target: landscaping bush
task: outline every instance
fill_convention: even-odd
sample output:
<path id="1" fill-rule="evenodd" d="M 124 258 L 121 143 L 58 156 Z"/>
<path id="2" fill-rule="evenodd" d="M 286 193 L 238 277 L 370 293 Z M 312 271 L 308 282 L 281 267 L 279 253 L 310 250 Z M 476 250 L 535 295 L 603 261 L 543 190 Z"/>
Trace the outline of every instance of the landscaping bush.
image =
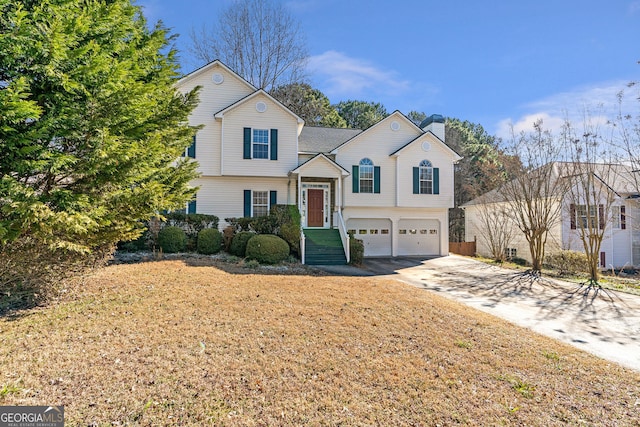
<path id="1" fill-rule="evenodd" d="M 244 258 L 246 253 L 247 243 L 252 237 L 256 236 L 256 233 L 248 231 L 241 231 L 234 236 L 231 243 L 230 249 L 230 253 L 233 255 Z"/>
<path id="2" fill-rule="evenodd" d="M 300 236 L 301 218 L 300 213 L 296 205 L 277 205 L 271 209 L 270 216 L 276 217 L 276 224 L 278 224 L 277 235 L 285 240 L 289 245 L 292 252 L 299 256 L 300 254 Z"/>
<path id="3" fill-rule="evenodd" d="M 229 225 L 223 229 L 223 242 L 224 250 L 229 253 L 231 253 L 230 250 L 233 238 L 234 238 L 235 232 L 235 228 L 231 225 Z"/>
<path id="4" fill-rule="evenodd" d="M 185 251 L 187 240 L 186 234 L 182 228 L 174 226 L 169 226 L 162 229 L 158 232 L 158 243 L 163 252 L 168 253 L 175 253 Z"/>
<path id="5" fill-rule="evenodd" d="M 221 250 L 222 246 L 222 234 L 217 229 L 211 228 L 201 230 L 198 234 L 197 241 L 197 249 L 198 253 L 202 254 L 209 255 L 217 253 Z"/>
<path id="6" fill-rule="evenodd" d="M 361 265 L 363 261 L 364 255 L 364 245 L 363 240 L 354 238 L 353 236 L 350 236 L 349 242 L 350 248 L 350 264 L 355 265 Z"/>
<path id="7" fill-rule="evenodd" d="M 248 241 L 246 249 L 246 257 L 250 259 L 254 259 L 261 263 L 270 264 L 274 264 L 285 260 L 289 257 L 290 250 L 289 246 L 285 240 L 275 235 L 264 234 L 254 236 Z"/>
<path id="8" fill-rule="evenodd" d="M 549 267 L 558 270 L 559 275 L 571 275 L 580 272 L 585 272 L 588 268 L 587 255 L 581 252 L 566 250 L 557 252 L 547 256 L 544 263 Z"/>
<path id="9" fill-rule="evenodd" d="M 514 257 L 510 259 L 510 261 L 518 265 L 522 266 L 526 266 L 529 264 L 527 260 L 523 258 L 518 257 Z"/>

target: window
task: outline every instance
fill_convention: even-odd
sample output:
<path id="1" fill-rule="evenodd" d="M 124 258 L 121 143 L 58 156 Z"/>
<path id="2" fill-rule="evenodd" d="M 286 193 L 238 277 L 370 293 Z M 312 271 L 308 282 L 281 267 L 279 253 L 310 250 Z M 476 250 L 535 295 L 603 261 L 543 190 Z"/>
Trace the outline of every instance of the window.
<path id="1" fill-rule="evenodd" d="M 260 191 L 244 190 L 244 217 L 256 217 L 268 215 L 271 207 L 277 204 L 277 191 Z"/>
<path id="2" fill-rule="evenodd" d="M 423 160 L 419 166 L 419 176 L 420 194 L 433 194 L 433 168 L 431 163 L 427 160 Z"/>
<path id="3" fill-rule="evenodd" d="M 517 249 L 515 248 L 505 248 L 505 257 L 508 259 L 512 259 L 517 257 Z"/>
<path id="4" fill-rule="evenodd" d="M 369 158 L 365 158 L 360 161 L 359 166 L 359 193 L 373 193 L 374 169 L 373 163 Z"/>
<path id="5" fill-rule="evenodd" d="M 413 168 L 413 194 L 432 194 L 436 195 L 439 194 L 439 168 L 434 168 L 432 164 L 429 160 L 422 160 L 419 164 L 419 166 Z"/>
<path id="6" fill-rule="evenodd" d="M 604 214 L 604 207 L 602 204 L 597 206 L 595 205 L 578 205 L 570 204 L 570 213 L 571 229 L 596 229 L 598 228 L 603 229 L 605 225 Z"/>
<path id="7" fill-rule="evenodd" d="M 358 234 L 365 235 L 363 234 L 367 234 L 367 230 L 365 229 L 359 229 L 359 230 Z"/>
<path id="8" fill-rule="evenodd" d="M 277 160 L 278 146 L 278 129 L 260 129 L 244 128 L 243 141 L 243 159 L 264 159 Z"/>
<path id="9" fill-rule="evenodd" d="M 626 229 L 626 214 L 624 205 L 620 206 L 611 206 L 612 214 L 612 227 L 615 229 Z"/>
<path id="10" fill-rule="evenodd" d="M 380 193 L 380 166 L 374 166 L 373 161 L 368 158 L 363 158 L 358 165 L 353 165 L 352 170 L 352 193 Z"/>
<path id="11" fill-rule="evenodd" d="M 252 136 L 252 158 L 259 159 L 268 159 L 269 155 L 269 131 L 265 129 L 253 129 Z"/>
<path id="12" fill-rule="evenodd" d="M 269 209 L 269 197 L 267 191 L 253 191 L 253 199 L 252 203 L 253 207 L 252 212 L 252 216 L 254 217 L 267 216 Z"/>

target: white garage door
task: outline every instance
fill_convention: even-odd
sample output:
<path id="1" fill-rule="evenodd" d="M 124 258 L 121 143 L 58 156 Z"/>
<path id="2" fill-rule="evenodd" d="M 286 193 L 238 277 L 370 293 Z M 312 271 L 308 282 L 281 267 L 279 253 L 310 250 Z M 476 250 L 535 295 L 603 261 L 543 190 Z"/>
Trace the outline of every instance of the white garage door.
<path id="1" fill-rule="evenodd" d="M 391 256 L 391 221 L 388 219 L 349 219 L 346 224 L 349 231 L 353 233 L 356 238 L 362 240 L 364 244 L 364 256 Z"/>
<path id="2" fill-rule="evenodd" d="M 398 233 L 398 255 L 410 256 L 411 255 L 439 255 L 440 251 L 440 225 L 438 220 L 430 219 L 405 219 L 399 221 L 397 233 Z"/>

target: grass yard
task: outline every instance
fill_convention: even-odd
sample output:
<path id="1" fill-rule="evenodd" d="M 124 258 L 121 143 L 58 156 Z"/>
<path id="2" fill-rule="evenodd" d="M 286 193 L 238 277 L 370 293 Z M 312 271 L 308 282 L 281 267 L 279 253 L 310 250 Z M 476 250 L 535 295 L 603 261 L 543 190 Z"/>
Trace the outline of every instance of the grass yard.
<path id="1" fill-rule="evenodd" d="M 323 276 L 319 273 L 235 271 L 230 264 L 195 259 L 116 265 L 104 268 L 87 279 L 85 284 L 57 303 L 0 319 L 0 405 L 65 405 L 66 426 L 168 426 L 381 425 L 385 426 L 514 425 L 640 426 L 640 374 L 428 292 L 386 279 Z"/>

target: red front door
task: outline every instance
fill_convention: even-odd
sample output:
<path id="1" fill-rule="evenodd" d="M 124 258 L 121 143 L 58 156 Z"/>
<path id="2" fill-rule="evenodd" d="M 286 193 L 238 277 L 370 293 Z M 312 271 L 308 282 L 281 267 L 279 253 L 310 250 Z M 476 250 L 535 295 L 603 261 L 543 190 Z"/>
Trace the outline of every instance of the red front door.
<path id="1" fill-rule="evenodd" d="M 324 214 L 323 210 L 324 204 L 324 190 L 320 189 L 307 189 L 308 205 L 308 212 L 307 227 L 324 227 Z"/>

